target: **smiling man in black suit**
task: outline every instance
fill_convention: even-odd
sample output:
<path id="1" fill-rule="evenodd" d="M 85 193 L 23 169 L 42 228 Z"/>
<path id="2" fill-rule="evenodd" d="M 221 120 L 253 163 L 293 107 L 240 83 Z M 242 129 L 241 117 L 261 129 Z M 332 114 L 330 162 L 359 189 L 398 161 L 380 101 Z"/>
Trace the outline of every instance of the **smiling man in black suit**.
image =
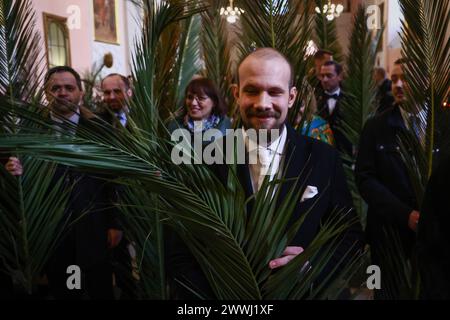
<path id="1" fill-rule="evenodd" d="M 371 247 L 371 254 L 372 264 L 379 265 L 384 278 L 381 290 L 376 290 L 375 299 L 395 299 L 400 293 L 396 291 L 396 274 L 404 271 L 391 268 L 392 263 L 386 260 L 386 251 L 395 249 L 394 237 L 398 238 L 399 243 L 406 258 L 412 258 L 416 237 L 416 230 L 420 215 L 419 209 L 420 205 L 405 162 L 400 151 L 399 136 L 404 135 L 415 135 L 414 125 L 409 119 L 415 119 L 420 114 L 412 114 L 405 110 L 406 97 L 405 92 L 406 85 L 403 68 L 403 60 L 397 60 L 392 71 L 392 91 L 395 101 L 394 105 L 378 115 L 368 120 L 361 134 L 355 170 L 356 180 L 361 195 L 368 205 L 366 234 L 367 240 Z M 385 290 L 391 283 L 395 290 Z"/>
<path id="2" fill-rule="evenodd" d="M 238 178 L 244 189 L 247 199 L 260 190 L 262 182 L 267 175 L 270 181 L 282 176 L 287 179 L 300 177 L 304 188 L 296 187 L 294 182 L 285 182 L 281 188 L 281 201 L 289 192 L 301 192 L 302 196 L 290 219 L 291 224 L 311 209 L 292 242 L 285 249 L 282 255 L 271 260 L 267 267 L 271 269 L 276 269 L 284 266 L 308 247 L 321 228 L 321 224 L 335 214 L 343 214 L 343 220 L 348 222 L 356 215 L 352 209 L 352 199 L 345 178 L 339 155 L 335 149 L 319 141 L 299 135 L 286 121 L 288 111 L 294 104 L 298 91 L 293 85 L 293 73 L 291 65 L 282 54 L 272 48 L 263 48 L 255 51 L 246 57 L 240 64 L 238 70 L 238 85 L 233 89 L 242 120 L 244 137 L 252 128 L 258 133 L 261 129 L 276 130 L 280 133 L 269 136 L 268 144 L 249 139 L 245 146 L 247 154 L 257 149 L 259 161 L 255 164 L 246 163 L 237 165 Z M 188 254 L 183 257 L 185 248 L 172 246 L 171 256 L 181 265 L 170 266 L 169 274 L 175 278 L 182 277 L 190 279 L 197 284 L 204 282 L 200 278 L 199 267 L 194 260 L 188 261 Z M 342 241 L 326 269 L 331 271 L 349 250 L 360 248 L 361 228 L 359 223 L 353 223 L 342 235 Z M 212 168 L 221 181 L 226 185 L 229 169 L 227 165 L 216 164 Z M 302 172 L 309 172 L 309 175 L 301 175 Z"/>

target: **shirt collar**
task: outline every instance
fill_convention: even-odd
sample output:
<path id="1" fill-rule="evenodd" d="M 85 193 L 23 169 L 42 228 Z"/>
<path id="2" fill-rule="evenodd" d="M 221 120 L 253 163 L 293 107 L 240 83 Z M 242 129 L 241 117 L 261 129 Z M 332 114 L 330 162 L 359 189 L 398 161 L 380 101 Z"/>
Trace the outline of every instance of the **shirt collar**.
<path id="1" fill-rule="evenodd" d="M 73 115 L 66 119 L 69 121 L 77 125 L 78 125 L 80 116 L 80 110 L 78 107 L 77 109 Z M 52 111 L 50 115 L 52 120 L 59 123 L 63 123 L 62 117 L 57 115 L 53 115 Z"/>
<path id="2" fill-rule="evenodd" d="M 339 86 L 337 89 L 332 92 L 326 91 L 324 92 L 329 95 L 333 95 L 335 94 L 340 95 L 341 90 Z"/>
<path id="3" fill-rule="evenodd" d="M 274 141 L 273 141 L 267 146 L 262 146 L 257 144 L 257 142 L 249 138 L 247 140 L 247 133 L 245 129 L 243 129 L 243 136 L 245 143 L 247 151 L 250 152 L 254 151 L 259 148 L 263 148 L 272 151 L 273 153 L 282 154 L 287 138 L 287 129 L 285 125 L 281 128 L 281 133 L 278 138 Z"/>
<path id="4" fill-rule="evenodd" d="M 398 105 L 398 107 L 400 110 L 402 117 L 405 120 L 403 121 L 408 121 L 413 115 L 417 116 L 421 119 L 426 119 L 426 109 L 425 111 L 422 107 L 420 110 L 420 111 L 414 114 L 407 111 L 401 106 L 403 105 Z"/>

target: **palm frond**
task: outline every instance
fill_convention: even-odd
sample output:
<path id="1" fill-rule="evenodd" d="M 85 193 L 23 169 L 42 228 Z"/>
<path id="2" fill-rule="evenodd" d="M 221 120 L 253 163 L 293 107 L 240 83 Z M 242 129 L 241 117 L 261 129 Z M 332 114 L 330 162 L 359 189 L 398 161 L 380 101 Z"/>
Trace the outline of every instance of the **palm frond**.
<path id="1" fill-rule="evenodd" d="M 296 286 L 292 287 L 294 270 L 300 270 L 304 260 L 298 258 L 285 270 L 279 272 L 283 277 L 276 277 L 270 280 L 271 274 L 267 264 L 273 257 L 278 257 L 300 228 L 303 218 L 287 229 L 290 218 L 304 188 L 297 181 L 306 181 L 306 170 L 293 184 L 293 189 L 281 203 L 280 207 L 275 206 L 281 191 L 281 184 L 288 182 L 283 179 L 269 183 L 267 178 L 263 184 L 262 189 L 256 196 L 254 210 L 248 214 L 243 190 L 238 181 L 236 174 L 231 174 L 226 189 L 208 169 L 200 165 L 174 165 L 171 160 L 171 153 L 164 148 L 159 149 L 135 140 L 131 136 L 128 144 L 124 147 L 118 138 L 108 134 L 98 123 L 91 126 L 78 131 L 76 136 L 67 133 L 57 137 L 48 134 L 34 135 L 9 136 L 0 138 L 0 147 L 6 150 L 13 148 L 43 159 L 47 159 L 94 172 L 114 174 L 135 181 L 135 186 L 146 194 L 155 193 L 161 197 L 160 206 L 146 212 L 146 219 L 155 219 L 154 214 L 159 213 L 179 234 L 199 262 L 217 298 L 224 299 L 262 299 L 266 297 L 289 298 L 298 298 L 309 290 L 310 286 L 322 272 L 336 249 L 319 250 L 327 245 L 349 226 L 340 219 L 322 227 L 311 252 L 321 251 L 320 258 L 314 258 L 314 273 L 308 275 L 309 281 L 295 280 Z M 20 117 L 42 121 L 38 114 L 27 112 L 28 108 L 24 107 L 13 110 L 24 110 Z M 268 290 L 272 280 L 276 290 Z M 145 240 L 140 238 L 141 249 Z M 140 232 L 141 236 L 146 231 L 144 227 Z M 274 194 L 273 198 L 264 196 Z M 150 254 L 143 252 L 142 256 Z"/>
<path id="2" fill-rule="evenodd" d="M 195 74 L 199 73 L 201 67 L 200 62 L 200 31 L 201 21 L 200 16 L 196 15 L 185 21 L 189 24 L 182 30 L 185 30 L 180 46 L 179 71 L 178 81 L 177 83 L 176 106 L 180 106 L 183 101 L 187 85 L 191 80 Z"/>
<path id="3" fill-rule="evenodd" d="M 337 36 L 336 24 L 335 20 L 330 21 L 326 18 L 326 14 L 320 13 L 315 12 L 315 25 L 316 43 L 319 48 L 325 50 L 330 50 L 333 54 L 333 59 L 339 63 L 341 63 L 344 59 L 342 52 L 342 49 Z M 324 4 L 328 4 L 326 0 L 315 0 L 316 6 L 322 9 Z"/>
<path id="4" fill-rule="evenodd" d="M 417 263 L 415 254 L 411 255 L 405 252 L 399 234 L 390 227 L 383 229 L 386 239 L 390 239 L 390 241 L 384 245 L 385 251 L 381 253 L 380 264 L 384 267 L 382 284 L 381 299 L 390 300 L 417 300 L 419 296 L 419 283 L 420 285 L 419 274 L 417 268 Z"/>
<path id="5" fill-rule="evenodd" d="M 437 132 L 448 132 L 443 128 L 437 128 L 437 119 L 443 116 L 448 117 L 441 108 L 447 97 L 450 84 L 450 40 L 448 36 L 450 23 L 450 14 L 448 1 L 433 2 L 420 0 L 401 0 L 400 4 L 404 17 L 402 24 L 402 55 L 405 59 L 405 77 L 408 84 L 406 108 L 410 111 L 417 110 L 417 106 L 424 109 L 427 115 L 422 120 L 420 136 L 425 138 L 426 172 L 420 173 L 428 178 L 431 174 L 433 167 L 434 150 L 436 146 L 436 138 Z M 440 137 L 440 140 L 445 141 L 445 137 Z M 426 181 L 426 177 L 420 180 Z"/>
<path id="6" fill-rule="evenodd" d="M 29 157 L 23 157 L 22 161 L 24 168 L 24 174 L 20 177 L 14 177 L 2 167 L 0 168 L 1 180 L 0 205 L 0 227 L 1 231 L 0 244 L 0 258 L 4 261 L 8 274 L 12 275 L 14 281 L 19 288 L 28 294 L 33 293 L 33 286 L 53 250 L 62 230 L 64 209 L 71 189 L 63 184 L 64 176 L 58 180 L 54 179 L 55 166 Z"/>
<path id="7" fill-rule="evenodd" d="M 299 298 L 310 295 L 310 286 L 323 271 L 327 261 L 331 261 L 338 234 L 347 227 L 340 219 L 322 227 L 308 254 L 293 261 L 275 277 L 269 270 L 267 265 L 270 260 L 280 255 L 287 244 L 291 242 L 302 222 L 303 217 L 291 227 L 287 227 L 292 212 L 302 193 L 301 183 L 308 171 L 294 182 L 294 190 L 281 202 L 280 207 L 276 206 L 282 184 L 290 182 L 282 179 L 269 183 L 267 179 L 256 196 L 254 210 L 247 213 L 247 200 L 235 174 L 230 174 L 226 188 L 204 165 L 175 165 L 171 158 L 173 143 L 158 137 L 156 128 L 163 103 L 165 81 L 171 79 L 177 61 L 160 53 L 179 52 L 177 46 L 162 46 L 164 33 L 179 22 L 205 9 L 199 2 L 177 0 L 161 2 L 145 0 L 142 5 L 144 12 L 144 30 L 142 39 L 136 45 L 137 53 L 133 60 L 133 74 L 136 81 L 135 96 L 130 123 L 135 125 L 133 134 L 124 129 L 120 132 L 105 123 L 92 122 L 89 126 L 77 128 L 76 135 L 72 134 L 75 125 L 65 122 L 60 130 L 54 129 L 54 124 L 41 114 L 30 111 L 28 104 L 0 97 L 0 113 L 37 124 L 43 128 L 29 128 L 24 125 L 19 135 L 0 135 L 0 148 L 6 151 L 15 150 L 20 153 L 74 167 L 80 170 L 123 177 L 120 182 L 139 189 L 141 193 L 159 195 L 158 205 L 146 211 L 144 219 L 153 220 L 160 216 L 177 231 L 199 262 L 217 298 L 228 299 Z M 261 46 L 272 46 L 282 50 L 294 63 L 297 84 L 303 84 L 304 53 L 311 28 L 311 18 L 304 11 L 300 11 L 301 5 L 310 5 L 309 1 L 295 3 L 286 9 L 272 1 L 247 1 L 246 5 L 252 9 L 247 11 L 256 22 L 254 26 L 247 25 L 254 40 Z M 314 261 L 313 272 L 305 271 L 303 279 L 296 276 L 308 256 Z M 145 262 L 154 257 L 151 251 L 145 251 L 145 239 L 139 238 L 140 256 Z M 147 227 L 143 222 L 136 231 L 136 236 L 148 235 Z M 322 253 L 313 258 L 314 248 Z M 254 11 L 266 12 L 260 18 Z M 314 296 L 318 296 L 320 289 L 314 291 Z M 292 23 L 293 19 L 299 19 L 300 23 Z M 275 195 L 273 199 L 265 194 Z M 270 26 L 266 30 L 260 26 Z M 144 277 L 152 274 L 142 273 Z"/>
<path id="8" fill-rule="evenodd" d="M 131 266 L 136 269 L 138 280 L 131 278 L 129 281 L 131 286 L 138 286 L 138 296 L 142 299 L 167 299 L 168 297 L 166 290 L 165 275 L 163 236 L 162 217 L 159 213 L 157 208 L 158 197 L 148 193 L 140 187 L 138 189 L 133 182 L 130 186 L 124 186 L 120 193 L 120 204 L 119 208 L 123 215 L 125 233 L 130 242 L 136 250 L 136 266 Z"/>
<path id="9" fill-rule="evenodd" d="M 354 27 L 350 39 L 349 55 L 347 59 L 348 72 L 344 84 L 346 95 L 345 99 L 341 99 L 342 105 L 342 119 L 340 127 L 347 138 L 354 146 L 358 145 L 360 136 L 366 120 L 373 114 L 376 93 L 373 78 L 373 68 L 375 61 L 376 53 L 376 49 L 381 33 L 382 32 L 378 32 L 374 39 L 367 27 L 366 20 L 367 16 L 366 11 L 364 6 L 360 6 L 354 18 Z M 353 198 L 355 207 L 364 226 L 366 205 L 359 194 L 356 184 L 353 169 L 348 166 L 345 167 L 347 179 Z M 346 163 L 354 164 L 354 160 L 348 157 Z"/>
<path id="10" fill-rule="evenodd" d="M 348 75 L 344 82 L 344 86 L 350 97 L 343 101 L 343 113 L 342 128 L 348 139 L 354 145 L 358 144 L 360 134 L 366 121 L 374 113 L 374 105 L 376 92 L 373 77 L 373 67 L 375 63 L 376 49 L 381 32 L 373 39 L 371 32 L 367 29 L 365 7 L 360 5 L 354 19 L 354 28 L 351 35 L 350 41 L 349 56 L 347 57 Z"/>
<path id="11" fill-rule="evenodd" d="M 230 35 L 231 29 L 226 21 L 219 13 L 221 1 L 214 0 L 210 0 L 211 5 L 209 9 L 201 15 L 202 19 L 201 30 L 201 37 L 202 57 L 205 64 L 203 73 L 205 77 L 212 79 L 224 96 L 229 107 L 233 100 L 231 88 L 233 82 L 232 71 L 233 73 L 232 56 L 232 50 L 236 41 L 231 39 Z M 229 114 L 235 114 L 230 107 Z"/>
<path id="12" fill-rule="evenodd" d="M 40 86 L 40 76 L 42 72 L 43 60 L 44 59 L 41 40 L 39 36 L 35 31 L 35 15 L 32 4 L 30 0 L 19 1 L 9 0 L 4 0 L 0 4 L 0 94 L 7 95 L 19 99 L 26 100 L 30 98 Z"/>
<path id="13" fill-rule="evenodd" d="M 181 80 L 185 81 L 188 76 L 189 72 L 180 78 L 183 73 L 179 73 L 188 65 L 179 66 L 175 82 L 171 81 L 176 60 L 181 64 L 190 62 L 183 54 L 193 54 L 189 49 L 185 52 L 177 47 L 180 36 L 179 31 L 172 34 L 167 33 L 169 28 L 180 28 L 175 24 L 196 14 L 203 11 L 207 8 L 197 1 L 190 0 L 186 1 L 176 0 L 157 2 L 149 0 L 143 0 L 142 6 L 144 13 L 142 38 L 135 43 L 136 54 L 133 58 L 133 75 L 136 84 L 134 88 L 134 109 L 141 109 L 139 112 L 140 116 L 135 118 L 137 125 L 146 131 L 153 132 L 158 126 L 161 110 L 158 110 L 167 98 L 166 92 L 174 92 L 171 86 L 178 85 L 182 88 Z M 192 33 L 186 32 L 184 45 L 191 45 L 191 40 L 195 43 L 195 39 L 189 38 Z M 176 96 L 170 99 L 175 103 L 179 98 L 179 90 L 176 86 Z M 163 39 L 164 34 L 167 41 Z"/>

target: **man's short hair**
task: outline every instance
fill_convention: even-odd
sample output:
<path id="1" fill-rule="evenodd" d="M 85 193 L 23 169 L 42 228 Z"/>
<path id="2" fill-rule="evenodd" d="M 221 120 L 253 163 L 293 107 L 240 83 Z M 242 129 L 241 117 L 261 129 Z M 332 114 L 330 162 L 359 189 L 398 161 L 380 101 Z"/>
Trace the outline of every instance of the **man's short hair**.
<path id="1" fill-rule="evenodd" d="M 288 64 L 290 72 L 289 87 L 290 88 L 292 88 L 294 84 L 294 70 L 292 65 L 285 55 L 273 48 L 265 47 L 267 48 L 259 48 L 255 50 L 247 55 L 239 62 L 237 70 L 237 81 L 239 85 L 239 71 L 240 67 L 245 60 L 250 57 L 254 57 L 263 59 L 267 59 L 278 58 L 283 60 Z"/>
<path id="2" fill-rule="evenodd" d="M 343 67 L 338 63 L 334 61 L 327 61 L 322 65 L 325 66 L 329 66 L 333 65 L 335 68 L 336 74 L 339 75 L 343 72 Z"/>
<path id="3" fill-rule="evenodd" d="M 47 86 L 51 76 L 56 73 L 61 73 L 68 72 L 72 74 L 75 77 L 77 85 L 80 90 L 84 90 L 82 88 L 82 83 L 80 75 L 72 68 L 68 66 L 57 66 L 48 70 L 44 80 L 44 85 L 46 89 Z"/>
<path id="4" fill-rule="evenodd" d="M 131 88 L 131 86 L 130 82 L 128 78 L 118 73 L 111 73 L 104 77 L 101 82 L 101 85 L 103 85 L 103 81 L 108 78 L 111 77 L 117 76 L 120 77 L 123 82 L 124 83 L 127 90 Z"/>
<path id="5" fill-rule="evenodd" d="M 315 60 L 319 60 L 324 58 L 326 54 L 327 55 L 330 55 L 332 59 L 333 54 L 332 52 L 327 50 L 321 49 L 320 49 L 314 54 L 313 59 Z"/>
<path id="6" fill-rule="evenodd" d="M 409 60 L 406 58 L 401 58 L 397 59 L 394 63 L 394 65 L 400 65 L 404 64 Z"/>
<path id="7" fill-rule="evenodd" d="M 375 67 L 374 69 L 374 73 L 380 77 L 385 79 L 387 74 L 385 69 L 380 67 Z"/>

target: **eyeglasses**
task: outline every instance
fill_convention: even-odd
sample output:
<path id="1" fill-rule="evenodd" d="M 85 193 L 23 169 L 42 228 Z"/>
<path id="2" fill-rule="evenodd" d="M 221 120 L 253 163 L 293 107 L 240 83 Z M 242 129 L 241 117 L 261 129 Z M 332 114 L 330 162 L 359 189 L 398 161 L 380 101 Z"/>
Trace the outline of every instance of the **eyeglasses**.
<path id="1" fill-rule="evenodd" d="M 200 96 L 193 94 L 188 94 L 186 97 L 187 100 L 189 100 L 193 101 L 195 99 L 199 102 L 203 102 L 207 100 L 208 99 L 210 98 L 206 95 L 202 96 Z"/>

